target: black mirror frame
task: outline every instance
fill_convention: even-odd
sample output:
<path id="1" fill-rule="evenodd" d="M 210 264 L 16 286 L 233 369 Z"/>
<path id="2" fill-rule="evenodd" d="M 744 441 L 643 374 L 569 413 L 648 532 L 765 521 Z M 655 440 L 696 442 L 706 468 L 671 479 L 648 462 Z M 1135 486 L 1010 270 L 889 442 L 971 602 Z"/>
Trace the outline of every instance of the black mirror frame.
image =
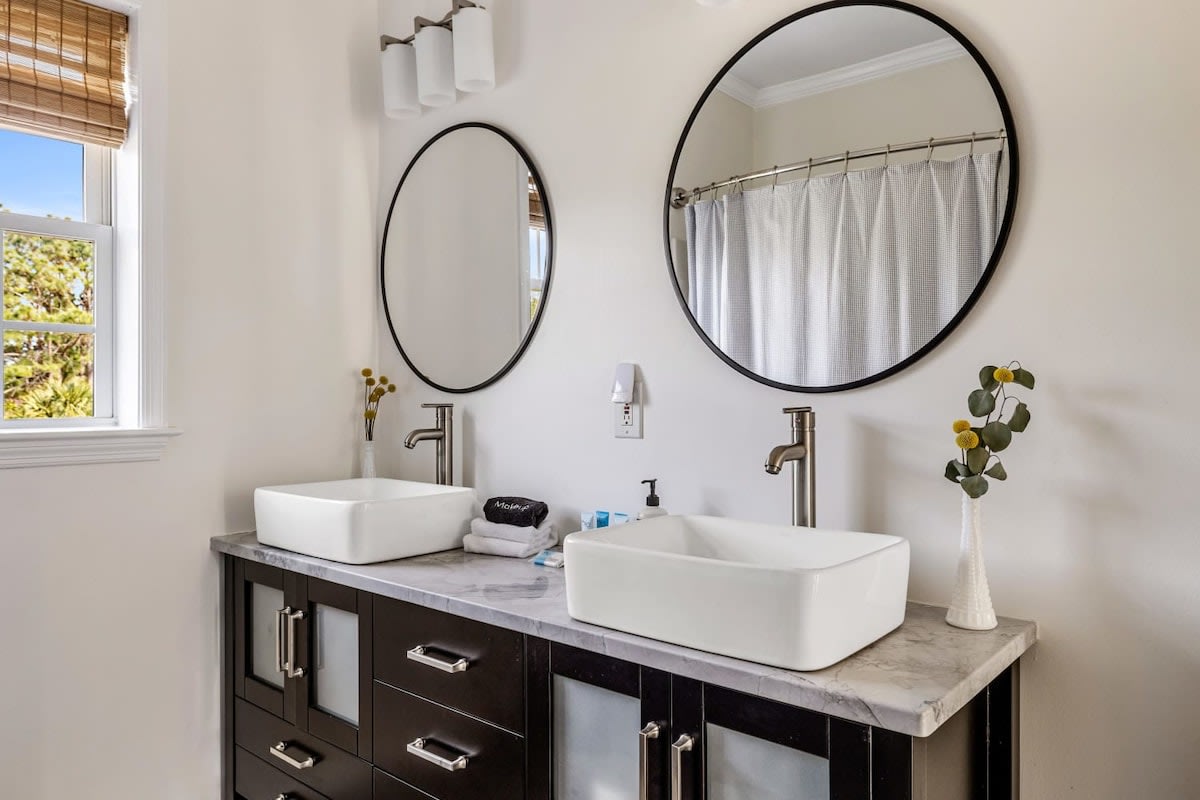
<path id="1" fill-rule="evenodd" d="M 668 271 L 677 298 L 691 325 L 701 339 L 719 358 L 736 371 L 762 384 L 792 392 L 827 393 L 855 389 L 886 379 L 910 367 L 941 344 L 966 317 L 986 288 L 1005 249 L 1013 222 L 1018 196 L 1020 165 L 1017 133 L 1009 104 L 996 74 L 978 49 L 960 31 L 932 12 L 899 0 L 833 0 L 797 12 L 768 27 L 735 53 L 718 72 L 701 95 L 684 127 L 674 153 L 666 183 L 663 221 L 664 243 Z M 953 318 L 927 343 L 911 355 L 885 370 L 858 380 L 830 386 L 801 386 L 783 383 L 761 376 L 733 360 L 712 341 L 696 320 L 677 278 L 671 251 L 670 218 L 675 176 L 681 155 L 693 125 L 703 106 L 721 80 L 742 57 L 765 39 L 787 25 L 822 11 L 851 6 L 875 6 L 905 11 L 921 17 L 942 28 L 970 54 L 985 76 L 999 105 L 1007 136 L 1007 149 L 1010 160 L 1009 191 L 1003 219 L 991 257 L 972 293 Z"/>
<path id="2" fill-rule="evenodd" d="M 380 289 L 385 317 L 392 339 L 405 363 L 419 379 L 437 390 L 453 394 L 464 394 L 481 390 L 497 382 L 511 371 L 524 354 L 537 331 L 545 310 L 552 286 L 555 249 L 555 238 L 550 198 L 540 172 L 524 147 L 508 132 L 491 124 L 480 122 L 465 122 L 443 129 L 426 142 L 413 157 L 403 173 L 390 202 L 382 235 L 379 262 Z M 449 134 L 466 128 L 480 128 L 499 135 L 517 152 L 527 166 L 540 194 L 545 217 L 548 243 L 547 250 L 545 280 L 537 312 L 516 351 L 499 370 L 482 382 L 466 388 L 454 388 L 441 385 L 426 375 L 414 364 L 401 343 L 395 328 L 387 298 L 385 267 L 389 229 L 398 198 L 408 177 L 423 154 L 438 141 Z"/>

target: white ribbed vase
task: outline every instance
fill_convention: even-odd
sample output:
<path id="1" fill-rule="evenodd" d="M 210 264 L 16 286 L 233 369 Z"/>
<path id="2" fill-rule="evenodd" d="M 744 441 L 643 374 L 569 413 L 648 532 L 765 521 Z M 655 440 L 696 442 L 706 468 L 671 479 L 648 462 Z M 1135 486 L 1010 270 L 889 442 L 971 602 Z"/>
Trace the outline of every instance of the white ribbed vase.
<path id="1" fill-rule="evenodd" d="M 971 498 L 964 493 L 962 500 L 962 527 L 956 583 L 946 620 L 949 625 L 972 630 L 991 630 L 997 626 L 997 619 L 993 608 L 985 570 L 982 546 L 982 533 L 979 498 Z"/>
<path id="2" fill-rule="evenodd" d="M 360 455 L 360 476 L 363 478 L 376 478 L 375 453 L 375 443 L 365 439 L 362 443 L 362 447 Z"/>

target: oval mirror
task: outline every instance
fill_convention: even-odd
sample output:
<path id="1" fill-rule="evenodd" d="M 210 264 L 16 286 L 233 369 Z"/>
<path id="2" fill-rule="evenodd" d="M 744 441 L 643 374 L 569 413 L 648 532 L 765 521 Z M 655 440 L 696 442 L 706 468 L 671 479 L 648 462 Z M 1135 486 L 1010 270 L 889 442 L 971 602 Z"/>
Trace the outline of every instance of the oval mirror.
<path id="1" fill-rule="evenodd" d="M 484 123 L 466 123 L 441 131 L 422 147 L 403 174 L 389 208 L 381 250 L 381 283 L 385 316 L 397 347 L 410 368 L 426 383 L 446 392 L 461 393 L 482 389 L 505 375 L 518 361 L 535 332 L 547 299 L 552 261 L 553 232 L 546 190 L 529 156 L 510 135 Z"/>
<path id="2" fill-rule="evenodd" d="M 994 73 L 964 36 L 931 13 L 899 2 L 825 4 L 784 19 L 752 40 L 721 69 L 700 98 L 684 128 L 668 176 L 665 216 L 667 255 L 679 298 L 696 331 L 721 358 L 745 375 L 777 388 L 816 392 L 854 388 L 894 374 L 928 353 L 961 321 L 982 292 L 1000 256 L 1011 224 L 1017 189 L 1017 146 L 1010 110 Z"/>

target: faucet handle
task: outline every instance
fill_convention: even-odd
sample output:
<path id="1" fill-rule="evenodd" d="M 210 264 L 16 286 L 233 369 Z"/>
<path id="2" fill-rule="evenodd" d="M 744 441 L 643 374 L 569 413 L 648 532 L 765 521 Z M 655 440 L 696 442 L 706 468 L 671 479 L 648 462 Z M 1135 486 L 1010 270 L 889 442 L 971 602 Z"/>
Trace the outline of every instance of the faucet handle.
<path id="1" fill-rule="evenodd" d="M 788 407 L 783 409 L 783 413 L 787 414 L 808 413 L 812 412 L 812 406 L 805 406 L 803 407 Z"/>
<path id="2" fill-rule="evenodd" d="M 423 408 L 430 409 L 453 408 L 455 404 L 451 403 L 422 403 L 421 406 Z"/>

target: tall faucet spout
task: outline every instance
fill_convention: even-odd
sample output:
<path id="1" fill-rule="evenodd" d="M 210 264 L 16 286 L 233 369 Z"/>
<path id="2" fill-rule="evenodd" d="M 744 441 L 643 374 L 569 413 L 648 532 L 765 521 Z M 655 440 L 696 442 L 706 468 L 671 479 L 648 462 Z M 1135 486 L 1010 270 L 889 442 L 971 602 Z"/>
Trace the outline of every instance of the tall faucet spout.
<path id="1" fill-rule="evenodd" d="M 404 444 L 407 449 L 413 449 L 421 441 L 436 441 L 436 483 L 443 485 L 452 485 L 454 476 L 453 463 L 453 404 L 445 403 L 424 403 L 421 408 L 434 408 L 436 415 L 436 428 L 415 429 L 406 436 Z"/>
<path id="2" fill-rule="evenodd" d="M 803 444 L 778 445 L 770 451 L 765 463 L 765 469 L 768 474 L 774 475 L 779 474 L 784 463 L 791 461 L 799 461 L 805 458 L 807 454 L 807 450 Z"/>
<path id="3" fill-rule="evenodd" d="M 404 446 L 409 449 L 414 449 L 417 443 L 428 440 L 440 440 L 445 436 L 444 431 L 437 429 L 416 429 L 409 433 L 404 442 Z"/>
<path id="4" fill-rule="evenodd" d="M 792 442 L 773 447 L 764 464 L 765 471 L 771 475 L 779 474 L 784 464 L 791 461 L 793 472 L 792 512 L 792 524 L 798 526 L 813 527 L 815 523 L 815 432 L 814 415 L 810 407 L 784 408 L 784 413 L 791 415 L 792 429 Z"/>

